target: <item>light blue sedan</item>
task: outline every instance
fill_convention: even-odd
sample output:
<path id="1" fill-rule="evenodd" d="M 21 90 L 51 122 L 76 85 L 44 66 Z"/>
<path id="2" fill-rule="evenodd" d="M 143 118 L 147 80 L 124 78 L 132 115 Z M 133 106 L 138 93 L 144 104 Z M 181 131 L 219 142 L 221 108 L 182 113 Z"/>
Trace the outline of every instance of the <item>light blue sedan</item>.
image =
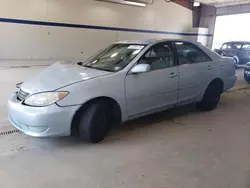
<path id="1" fill-rule="evenodd" d="M 182 40 L 147 40 L 143 41 L 125 41 L 116 43 L 105 49 L 82 63 L 72 64 L 57 63 L 45 69 L 39 74 L 33 78 L 21 84 L 19 90 L 10 96 L 8 102 L 9 120 L 16 128 L 28 135 L 36 137 L 67 136 L 74 134 L 79 135 L 84 139 L 90 142 L 96 143 L 102 141 L 112 127 L 126 121 L 170 108 L 190 103 L 197 103 L 198 108 L 202 110 L 211 110 L 216 107 L 223 92 L 233 87 L 237 79 L 234 66 L 234 61 L 229 58 L 223 58 L 210 50 L 201 44 Z"/>

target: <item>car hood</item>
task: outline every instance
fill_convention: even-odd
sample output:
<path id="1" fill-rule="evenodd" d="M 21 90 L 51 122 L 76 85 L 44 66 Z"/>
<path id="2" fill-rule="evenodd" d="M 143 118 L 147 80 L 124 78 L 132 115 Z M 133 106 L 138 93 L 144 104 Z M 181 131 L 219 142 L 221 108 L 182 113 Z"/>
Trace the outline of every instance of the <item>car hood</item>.
<path id="1" fill-rule="evenodd" d="M 58 89 L 75 83 L 80 82 L 99 77 L 107 75 L 112 73 L 110 72 L 93 69 L 80 66 L 76 64 L 65 64 L 58 62 L 45 69 L 37 75 L 29 80 L 25 81 L 21 86 L 21 89 L 31 94 L 48 91 L 53 91 Z"/>

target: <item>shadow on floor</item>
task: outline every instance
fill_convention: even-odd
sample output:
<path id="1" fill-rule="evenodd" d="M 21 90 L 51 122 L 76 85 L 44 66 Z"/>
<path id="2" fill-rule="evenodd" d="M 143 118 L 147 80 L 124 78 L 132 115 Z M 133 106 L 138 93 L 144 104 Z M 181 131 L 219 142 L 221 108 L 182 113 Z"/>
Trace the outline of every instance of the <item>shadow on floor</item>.
<path id="1" fill-rule="evenodd" d="M 186 126 L 180 122 L 175 121 L 175 117 L 176 118 L 183 116 L 186 116 L 190 114 L 197 113 L 201 113 L 201 112 L 197 110 L 195 105 L 191 104 L 193 105 L 190 105 L 179 107 L 174 108 L 150 115 L 134 120 L 124 123 L 119 126 L 115 127 L 106 138 L 104 141 L 98 144 L 108 144 L 113 143 L 120 140 L 124 140 L 131 139 L 131 137 L 130 133 L 137 130 L 138 129 L 151 128 L 151 126 L 155 126 L 155 124 L 165 121 L 170 121 L 169 126 L 177 125 L 180 126 Z M 63 137 L 61 138 L 42 138 L 38 139 L 40 143 L 40 141 L 47 145 L 59 147 L 67 147 L 88 146 L 94 145 L 92 144 L 87 143 L 79 138 L 73 137 Z M 168 126 L 167 122 L 164 126 Z"/>
<path id="2" fill-rule="evenodd" d="M 130 121 L 127 122 L 123 124 L 115 129 L 117 131 L 130 131 L 138 128 L 152 125 L 165 121 L 170 121 L 175 122 L 175 118 L 183 116 L 187 116 L 189 114 L 195 113 L 199 113 L 201 112 L 196 109 L 196 105 L 193 104 L 189 105 L 174 108 L 160 112 L 156 113 L 137 119 Z"/>

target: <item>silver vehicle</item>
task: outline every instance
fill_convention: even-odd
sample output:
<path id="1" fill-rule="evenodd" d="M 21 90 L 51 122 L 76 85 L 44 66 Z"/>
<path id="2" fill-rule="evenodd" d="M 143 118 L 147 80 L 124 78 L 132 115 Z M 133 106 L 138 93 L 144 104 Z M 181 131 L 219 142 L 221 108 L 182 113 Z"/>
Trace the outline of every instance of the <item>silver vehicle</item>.
<path id="1" fill-rule="evenodd" d="M 170 108 L 190 103 L 197 103 L 198 108 L 202 110 L 213 110 L 217 105 L 221 94 L 225 91 L 233 87 L 237 78 L 235 72 L 234 63 L 231 58 L 223 58 L 202 45 L 198 43 L 180 40 L 150 40 L 146 41 L 126 41 L 116 43 L 92 57 L 85 62 L 76 64 L 69 64 L 57 63 L 47 68 L 35 77 L 23 83 L 20 87 L 19 91 L 10 96 L 8 103 L 9 115 L 10 122 L 18 129 L 28 135 L 36 137 L 67 136 L 74 134 L 78 134 L 87 141 L 96 143 L 104 139 L 108 132 L 113 126 L 126 121 Z"/>

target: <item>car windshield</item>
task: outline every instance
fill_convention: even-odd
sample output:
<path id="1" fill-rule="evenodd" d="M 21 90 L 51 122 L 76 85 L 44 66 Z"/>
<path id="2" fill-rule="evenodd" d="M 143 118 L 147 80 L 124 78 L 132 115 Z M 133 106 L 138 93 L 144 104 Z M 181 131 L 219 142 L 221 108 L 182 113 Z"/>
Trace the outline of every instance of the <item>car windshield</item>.
<path id="1" fill-rule="evenodd" d="M 83 64 L 84 67 L 92 68 L 101 70 L 115 72 L 119 71 L 123 69 L 134 59 L 137 54 L 141 52 L 141 51 L 145 46 L 146 45 L 136 44 L 114 44 L 96 55 L 95 55 L 89 59 L 85 62 Z"/>

